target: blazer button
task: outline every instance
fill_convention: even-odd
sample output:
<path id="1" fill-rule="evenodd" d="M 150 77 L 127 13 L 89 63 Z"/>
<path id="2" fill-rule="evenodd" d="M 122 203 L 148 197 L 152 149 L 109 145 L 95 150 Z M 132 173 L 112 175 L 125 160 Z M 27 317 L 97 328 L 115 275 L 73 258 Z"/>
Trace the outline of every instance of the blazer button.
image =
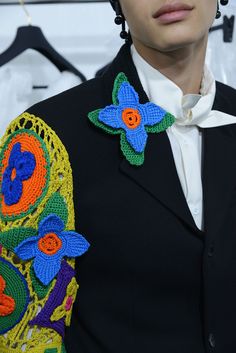
<path id="1" fill-rule="evenodd" d="M 208 250 L 208 257 L 212 257 L 214 254 L 214 246 L 215 245 L 211 244 Z"/>
<path id="2" fill-rule="evenodd" d="M 209 344 L 211 348 L 215 348 L 216 346 L 215 338 L 213 334 L 211 333 L 210 332 L 208 339 Z"/>

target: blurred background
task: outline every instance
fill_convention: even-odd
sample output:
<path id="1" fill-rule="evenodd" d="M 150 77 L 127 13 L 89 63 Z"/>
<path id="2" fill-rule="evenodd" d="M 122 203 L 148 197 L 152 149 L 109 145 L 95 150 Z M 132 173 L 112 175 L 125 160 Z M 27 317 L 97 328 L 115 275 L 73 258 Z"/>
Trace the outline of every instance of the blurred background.
<path id="1" fill-rule="evenodd" d="M 33 1 L 24 1 L 25 7 L 20 5 L 20 1 L 6 0 L 0 0 L 0 113 L 3 117 L 5 113 L 12 117 L 16 115 L 32 104 L 68 88 L 94 76 L 97 71 L 112 60 L 123 42 L 119 37 L 120 28 L 114 24 L 114 13 L 108 1 Z M 215 22 L 209 36 L 209 46 L 207 56 L 207 60 L 217 79 L 236 88 L 236 0 L 230 0 L 230 4 L 226 7 L 221 7 L 222 17 Z M 19 32 L 18 27 L 27 26 L 30 23 L 41 28 L 41 34 L 35 32 L 29 33 L 28 29 Z M 37 51 L 30 49 L 24 51 L 24 46 L 31 48 L 37 46 Z M 12 107 L 18 106 L 18 108 L 9 110 L 9 100 Z M 5 127 L 0 121 L 0 132 Z M 53 48 L 48 48 L 45 41 L 50 43 Z M 30 37 L 29 44 L 26 36 Z M 17 39 L 14 41 L 18 29 Z M 8 111 L 4 112 L 7 106 Z"/>

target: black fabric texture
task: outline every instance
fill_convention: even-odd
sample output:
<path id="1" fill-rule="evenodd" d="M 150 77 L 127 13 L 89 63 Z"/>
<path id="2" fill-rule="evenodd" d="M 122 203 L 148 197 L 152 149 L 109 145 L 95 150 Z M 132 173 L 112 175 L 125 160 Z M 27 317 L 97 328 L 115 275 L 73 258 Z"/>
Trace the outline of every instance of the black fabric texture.
<path id="1" fill-rule="evenodd" d="M 76 262 L 77 277 L 80 287 L 73 311 L 71 327 L 66 330 L 66 353 L 236 353 L 236 176 L 236 125 L 231 125 L 203 130 L 204 147 L 203 156 L 203 183 L 205 232 L 197 229 L 183 194 L 176 170 L 167 132 L 149 135 L 143 167 L 133 167 L 125 160 L 120 151 L 119 136 L 112 136 L 93 126 L 87 117 L 89 112 L 112 104 L 112 89 L 116 75 L 123 71 L 139 95 L 141 104 L 147 102 L 147 97 L 142 87 L 131 58 L 129 45 L 124 45 L 113 62 L 102 76 L 31 107 L 28 112 L 40 117 L 55 130 L 68 151 L 73 171 L 76 230 L 83 234 L 91 245 L 89 251 Z M 236 90 L 218 82 L 214 109 L 236 116 Z"/>

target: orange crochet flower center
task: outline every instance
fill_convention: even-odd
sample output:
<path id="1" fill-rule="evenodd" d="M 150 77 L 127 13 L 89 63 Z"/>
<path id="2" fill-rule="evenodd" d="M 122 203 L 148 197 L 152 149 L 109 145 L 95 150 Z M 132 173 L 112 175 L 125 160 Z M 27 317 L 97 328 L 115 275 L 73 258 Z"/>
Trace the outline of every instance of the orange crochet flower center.
<path id="1" fill-rule="evenodd" d="M 11 177 L 12 182 L 16 177 L 16 170 L 15 168 L 12 170 Z"/>
<path id="2" fill-rule="evenodd" d="M 58 251 L 62 246 L 62 242 L 60 238 L 54 233 L 49 233 L 47 234 L 39 240 L 38 244 L 38 248 L 44 253 L 48 255 L 53 255 L 57 253 Z"/>
<path id="3" fill-rule="evenodd" d="M 15 300 L 11 297 L 7 295 L 3 294 L 3 293 L 5 289 L 6 285 L 5 281 L 1 275 L 0 276 L 0 317 L 10 315 L 15 309 Z"/>
<path id="4" fill-rule="evenodd" d="M 128 128 L 133 129 L 137 128 L 140 125 L 141 121 L 141 117 L 138 110 L 130 108 L 126 108 L 122 113 L 122 119 Z"/>
<path id="5" fill-rule="evenodd" d="M 4 196 L 2 199 L 1 211 L 4 216 L 15 216 L 27 211 L 37 200 L 41 195 L 43 191 L 46 184 L 47 167 L 47 163 L 45 159 L 44 152 L 42 148 L 39 140 L 34 136 L 26 133 L 22 133 L 17 135 L 13 137 L 6 150 L 2 162 L 2 168 L 0 168 L 0 174 L 3 175 L 5 170 L 8 165 L 11 152 L 14 145 L 19 142 L 21 145 L 21 152 L 27 151 L 32 153 L 35 157 L 36 163 L 36 167 L 31 177 L 27 180 L 23 181 L 23 190 L 22 195 L 18 203 L 14 204 L 10 206 L 6 205 L 4 201 Z M 13 169 L 11 176 L 12 181 L 16 177 L 16 171 L 17 170 Z"/>

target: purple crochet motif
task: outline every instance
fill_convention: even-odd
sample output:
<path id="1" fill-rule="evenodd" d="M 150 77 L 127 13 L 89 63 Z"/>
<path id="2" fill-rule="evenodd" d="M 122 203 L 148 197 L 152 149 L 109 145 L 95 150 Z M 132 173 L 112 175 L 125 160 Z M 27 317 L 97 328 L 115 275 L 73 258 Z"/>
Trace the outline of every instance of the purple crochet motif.
<path id="1" fill-rule="evenodd" d="M 63 318 L 57 321 L 53 322 L 50 319 L 51 316 L 56 308 L 62 304 L 64 299 L 66 295 L 67 288 L 73 277 L 74 277 L 75 273 L 74 269 L 63 259 L 61 266 L 61 268 L 58 274 L 57 279 L 55 286 L 50 295 L 48 300 L 43 308 L 39 314 L 29 323 L 31 326 L 36 325 L 41 327 L 45 327 L 50 328 L 54 330 L 64 338 L 65 330 L 65 319 Z"/>

